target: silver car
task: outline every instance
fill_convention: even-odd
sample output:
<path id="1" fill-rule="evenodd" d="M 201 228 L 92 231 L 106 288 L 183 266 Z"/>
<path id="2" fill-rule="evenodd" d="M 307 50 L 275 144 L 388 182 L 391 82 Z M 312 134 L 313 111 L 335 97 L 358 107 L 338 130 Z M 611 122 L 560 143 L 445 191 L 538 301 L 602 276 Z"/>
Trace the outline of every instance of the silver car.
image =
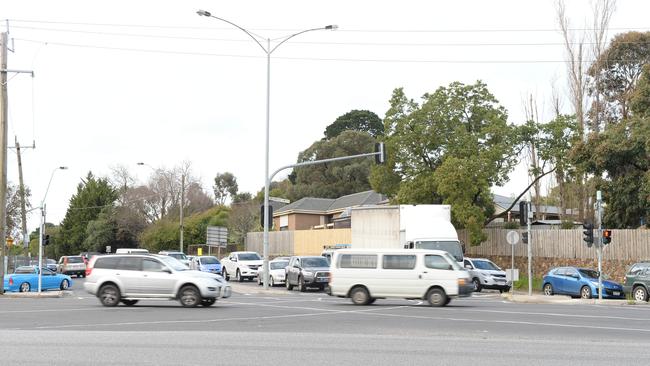
<path id="1" fill-rule="evenodd" d="M 213 305 L 217 299 L 230 297 L 232 291 L 230 285 L 219 275 L 198 271 L 190 270 L 182 263 L 170 256 L 139 254 L 130 254 L 126 255 L 113 255 L 95 256 L 88 265 L 87 278 L 84 284 L 84 290 L 98 297 L 104 306 L 115 306 L 120 302 L 128 306 L 135 305 L 139 300 L 150 299 L 160 299 L 179 300 L 184 307 L 194 307 L 200 304 L 207 307 Z"/>

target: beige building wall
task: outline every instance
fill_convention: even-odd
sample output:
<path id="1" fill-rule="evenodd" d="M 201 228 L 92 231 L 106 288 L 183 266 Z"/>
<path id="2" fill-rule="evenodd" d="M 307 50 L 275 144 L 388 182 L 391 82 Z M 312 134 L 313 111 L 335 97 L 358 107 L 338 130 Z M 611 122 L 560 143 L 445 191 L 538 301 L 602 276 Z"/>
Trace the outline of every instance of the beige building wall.
<path id="1" fill-rule="evenodd" d="M 327 230 L 310 230 L 294 231 L 294 255 L 320 255 L 324 246 L 339 244 L 351 244 L 351 229 L 329 229 Z"/>

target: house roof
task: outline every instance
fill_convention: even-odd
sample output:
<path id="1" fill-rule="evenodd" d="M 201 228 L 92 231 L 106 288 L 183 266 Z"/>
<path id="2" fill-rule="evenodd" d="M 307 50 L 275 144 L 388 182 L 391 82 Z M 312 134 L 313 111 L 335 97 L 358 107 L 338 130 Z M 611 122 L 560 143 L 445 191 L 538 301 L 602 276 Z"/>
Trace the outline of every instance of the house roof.
<path id="1" fill-rule="evenodd" d="M 494 202 L 498 207 L 505 211 L 515 200 L 514 198 L 500 195 L 496 194 L 493 194 L 493 198 Z M 559 214 L 560 208 L 556 206 L 539 205 L 539 212 L 534 204 L 532 207 L 533 212 L 536 212 L 552 214 Z M 519 213 L 519 201 L 509 210 L 513 213 Z M 567 209 L 565 214 L 571 214 L 573 210 Z"/>
<path id="2" fill-rule="evenodd" d="M 386 197 L 371 190 L 370 191 L 360 192 L 340 197 L 336 199 L 305 197 L 281 208 L 274 213 L 274 217 L 294 211 L 311 212 L 318 212 L 325 213 L 331 211 L 340 211 L 346 208 L 365 205 L 372 205 L 377 204 L 386 200 Z"/>

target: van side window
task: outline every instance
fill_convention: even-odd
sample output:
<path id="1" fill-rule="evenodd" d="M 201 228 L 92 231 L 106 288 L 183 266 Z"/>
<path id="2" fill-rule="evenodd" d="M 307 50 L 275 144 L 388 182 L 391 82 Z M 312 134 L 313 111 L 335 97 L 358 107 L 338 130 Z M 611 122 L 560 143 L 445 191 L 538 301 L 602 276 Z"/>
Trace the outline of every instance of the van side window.
<path id="1" fill-rule="evenodd" d="M 448 270 L 450 269 L 450 265 L 442 256 L 436 255 L 425 255 L 424 261 L 427 268 L 443 270 Z"/>
<path id="2" fill-rule="evenodd" d="M 383 269 L 414 269 L 416 262 L 416 255 L 383 255 Z"/>
<path id="3" fill-rule="evenodd" d="M 370 268 L 375 269 L 377 266 L 377 255 L 355 254 L 344 254 L 339 257 L 339 268 Z"/>

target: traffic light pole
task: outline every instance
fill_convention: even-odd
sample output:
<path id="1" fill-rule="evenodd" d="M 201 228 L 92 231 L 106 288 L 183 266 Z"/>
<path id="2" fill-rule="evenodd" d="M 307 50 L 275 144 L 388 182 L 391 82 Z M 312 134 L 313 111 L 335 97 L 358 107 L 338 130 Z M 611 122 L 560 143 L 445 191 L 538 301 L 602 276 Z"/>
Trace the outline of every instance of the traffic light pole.
<path id="1" fill-rule="evenodd" d="M 532 202 L 530 201 L 528 202 L 527 219 L 527 223 L 528 243 L 527 247 L 528 263 L 528 295 L 532 297 L 532 281 L 533 283 L 532 276 L 532 247 L 533 241 L 531 233 L 532 215 L 533 215 L 532 206 Z"/>
<path id="2" fill-rule="evenodd" d="M 598 271 L 599 275 L 598 280 L 598 296 L 599 300 L 602 300 L 602 292 L 603 288 L 602 283 L 602 255 L 603 249 L 602 226 L 602 196 L 601 191 L 597 191 L 596 205 L 597 219 L 597 239 L 595 239 L 598 259 Z"/>
<path id="3" fill-rule="evenodd" d="M 41 219 L 39 233 L 39 246 L 38 269 L 38 292 L 40 295 L 42 288 L 42 267 L 43 245 L 44 230 L 45 216 L 45 206 L 43 203 L 40 208 L 41 210 Z"/>

